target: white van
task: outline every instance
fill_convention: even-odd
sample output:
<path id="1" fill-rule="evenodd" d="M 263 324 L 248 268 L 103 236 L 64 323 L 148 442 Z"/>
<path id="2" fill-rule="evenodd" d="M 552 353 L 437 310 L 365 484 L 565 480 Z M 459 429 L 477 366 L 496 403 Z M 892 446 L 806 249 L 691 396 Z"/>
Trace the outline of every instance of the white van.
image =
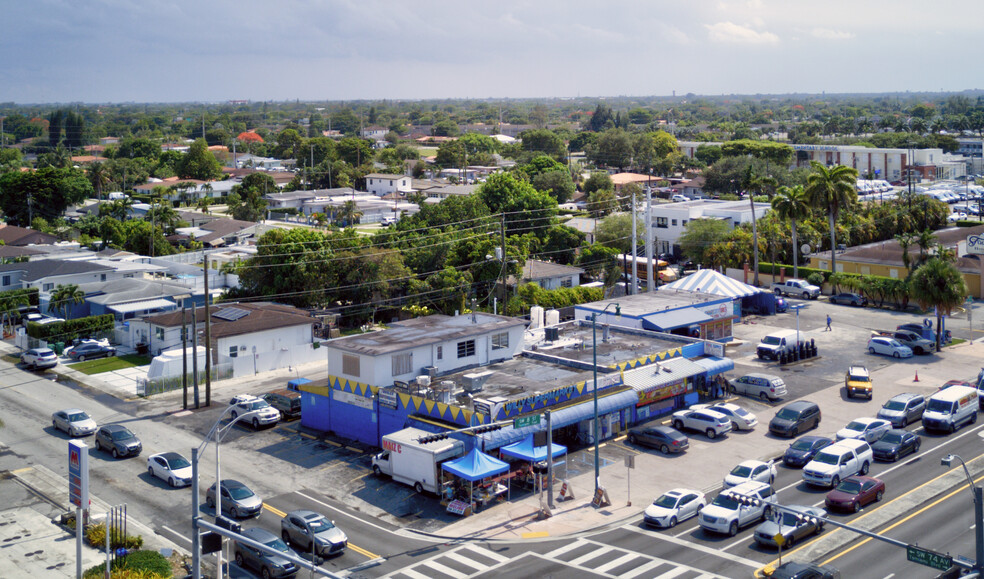
<path id="1" fill-rule="evenodd" d="M 115 200 L 127 199 L 129 197 L 127 194 L 120 192 L 110 192 L 108 195 L 108 200 L 112 201 Z"/>
<path id="2" fill-rule="evenodd" d="M 953 432 L 964 424 L 972 424 L 976 422 L 979 408 L 977 388 L 964 386 L 952 386 L 933 395 L 928 399 L 922 419 L 923 427 L 927 430 L 934 430 L 946 432 Z"/>
<path id="3" fill-rule="evenodd" d="M 764 359 L 779 360 L 780 356 L 783 352 L 787 352 L 799 347 L 799 343 L 805 343 L 805 334 L 794 330 L 783 330 L 771 333 L 762 338 L 761 342 L 758 344 L 756 352 L 759 359 Z"/>

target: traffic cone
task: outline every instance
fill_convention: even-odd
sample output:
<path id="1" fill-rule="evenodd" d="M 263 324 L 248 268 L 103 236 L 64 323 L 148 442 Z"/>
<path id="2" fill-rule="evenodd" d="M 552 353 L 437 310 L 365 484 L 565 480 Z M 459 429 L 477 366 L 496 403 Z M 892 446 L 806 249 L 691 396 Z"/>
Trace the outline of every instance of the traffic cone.
<path id="1" fill-rule="evenodd" d="M 914 382 L 919 382 L 918 371 L 919 370 L 916 370 L 915 375 Z"/>

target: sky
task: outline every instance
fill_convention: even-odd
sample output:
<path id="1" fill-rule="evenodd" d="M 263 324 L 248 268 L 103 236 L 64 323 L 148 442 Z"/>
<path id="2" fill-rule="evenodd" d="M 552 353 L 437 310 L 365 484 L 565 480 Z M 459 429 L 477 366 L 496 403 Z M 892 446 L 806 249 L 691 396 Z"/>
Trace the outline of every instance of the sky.
<path id="1" fill-rule="evenodd" d="M 958 91 L 979 88 L 984 71 L 980 39 L 984 26 L 984 3 L 979 0 L 853 0 L 709 0 L 415 0 L 0 0 L 0 102 L 33 103 L 76 102 L 182 102 L 476 98 L 515 98 L 680 95 Z"/>

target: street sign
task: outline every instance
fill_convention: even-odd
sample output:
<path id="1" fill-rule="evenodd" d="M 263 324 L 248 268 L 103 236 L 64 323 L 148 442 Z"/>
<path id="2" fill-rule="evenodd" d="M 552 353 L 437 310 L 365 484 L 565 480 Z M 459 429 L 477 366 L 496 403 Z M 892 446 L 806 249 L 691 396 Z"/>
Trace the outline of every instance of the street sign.
<path id="1" fill-rule="evenodd" d="M 624 457 L 625 466 L 630 469 L 634 469 L 635 467 L 635 455 L 629 455 Z"/>
<path id="2" fill-rule="evenodd" d="M 530 415 L 524 416 L 514 419 L 513 425 L 514 429 L 518 429 L 524 427 L 536 425 L 540 423 L 540 414 L 532 414 Z"/>
<path id="3" fill-rule="evenodd" d="M 952 567 L 953 563 L 952 557 L 921 548 L 911 545 L 907 545 L 907 560 L 939 570 L 944 571 Z"/>
<path id="4" fill-rule="evenodd" d="M 780 547 L 784 546 L 786 540 L 782 533 L 778 533 L 773 537 L 777 545 Z"/>

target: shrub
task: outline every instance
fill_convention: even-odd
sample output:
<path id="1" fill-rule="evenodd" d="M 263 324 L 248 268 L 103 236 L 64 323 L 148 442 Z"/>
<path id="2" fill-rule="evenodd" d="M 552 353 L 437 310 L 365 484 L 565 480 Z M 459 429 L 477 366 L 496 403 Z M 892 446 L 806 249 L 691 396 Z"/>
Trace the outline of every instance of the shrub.
<path id="1" fill-rule="evenodd" d="M 66 342 L 79 338 L 86 338 L 99 333 L 112 331 L 115 325 L 115 317 L 111 314 L 93 316 L 46 324 L 39 324 L 35 322 L 28 322 L 27 334 L 34 338 L 47 341 L 61 341 Z"/>
<path id="2" fill-rule="evenodd" d="M 984 222 L 976 220 L 971 220 L 959 220 L 954 224 L 958 227 L 973 227 L 978 226 L 984 224 Z"/>
<path id="3" fill-rule="evenodd" d="M 819 286 L 822 286 L 825 280 L 825 276 L 820 272 L 814 271 L 807 276 L 807 281 L 811 284 Z"/>
<path id="4" fill-rule="evenodd" d="M 123 547 L 129 550 L 139 549 L 143 544 L 143 540 L 142 536 L 123 536 L 122 532 L 117 531 L 112 534 L 110 547 L 113 549 Z M 92 546 L 98 548 L 104 548 L 106 541 L 106 528 L 104 523 L 99 523 L 87 527 L 84 532 L 87 542 Z"/>
<path id="5" fill-rule="evenodd" d="M 793 265 L 789 264 L 776 264 L 760 262 L 759 269 L 760 273 L 765 273 L 775 275 L 779 275 L 781 269 L 785 268 L 787 278 L 792 276 L 794 271 Z M 798 267 L 800 276 L 809 280 L 809 275 L 813 273 L 818 273 L 824 276 L 825 281 L 830 277 L 831 273 L 829 270 L 825 270 L 801 266 Z"/>
<path id="6" fill-rule="evenodd" d="M 111 578 L 116 579 L 169 579 L 173 576 L 170 562 L 157 551 L 136 551 L 124 557 L 116 559 L 111 566 Z M 85 571 L 83 575 L 84 579 L 103 579 L 105 570 L 105 562 Z"/>

